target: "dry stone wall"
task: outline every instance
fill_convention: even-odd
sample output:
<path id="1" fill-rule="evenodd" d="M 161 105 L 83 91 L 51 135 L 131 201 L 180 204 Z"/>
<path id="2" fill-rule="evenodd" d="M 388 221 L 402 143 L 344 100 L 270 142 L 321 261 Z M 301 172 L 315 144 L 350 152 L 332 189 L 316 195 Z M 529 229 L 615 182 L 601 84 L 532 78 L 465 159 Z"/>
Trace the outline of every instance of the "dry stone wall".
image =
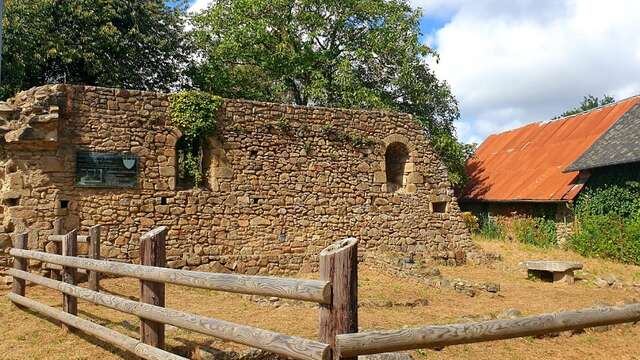
<path id="1" fill-rule="evenodd" d="M 31 248 L 44 248 L 54 220 L 62 216 L 66 230 L 79 227 L 83 232 L 95 224 L 104 224 L 102 254 L 109 258 L 130 261 L 138 260 L 140 235 L 156 226 L 164 225 L 169 228 L 167 256 L 169 266 L 257 274 L 276 274 L 316 269 L 319 251 L 337 239 L 353 235 L 360 239 L 362 252 L 396 251 L 450 264 L 463 262 L 465 257 L 476 252 L 463 222 L 444 167 L 430 147 L 422 131 L 408 115 L 384 112 L 371 112 L 285 105 L 226 99 L 219 115 L 220 127 L 217 135 L 209 139 L 205 152 L 207 183 L 203 189 L 178 189 L 176 183 L 176 143 L 181 135 L 171 124 L 168 114 L 170 95 L 161 93 L 77 86 L 49 85 L 27 91 L 0 105 L 2 153 L 0 171 L 3 220 L 0 230 L 0 248 L 9 246 L 11 233 L 28 230 Z M 76 187 L 76 153 L 80 150 L 133 153 L 139 157 L 138 184 L 134 189 Z M 388 148 L 398 148 L 399 142 L 406 150 L 400 174 L 388 181 L 385 162 Z"/>

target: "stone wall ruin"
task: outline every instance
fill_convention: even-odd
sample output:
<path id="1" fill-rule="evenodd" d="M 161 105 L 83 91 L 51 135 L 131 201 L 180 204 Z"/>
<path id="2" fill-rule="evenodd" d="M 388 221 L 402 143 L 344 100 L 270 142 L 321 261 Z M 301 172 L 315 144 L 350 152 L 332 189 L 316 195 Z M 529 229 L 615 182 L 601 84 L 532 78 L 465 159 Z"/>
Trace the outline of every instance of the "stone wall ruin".
<path id="1" fill-rule="evenodd" d="M 464 261 L 465 256 L 476 251 L 463 222 L 444 167 L 430 147 L 424 133 L 409 115 L 275 104 L 238 100 L 223 100 L 218 134 L 208 140 L 204 155 L 207 175 L 206 187 L 199 189 L 179 189 L 176 183 L 176 144 L 182 134 L 171 125 L 168 114 L 169 94 L 129 90 L 63 85 L 47 85 L 23 92 L 0 106 L 0 190 L 2 218 L 0 229 L 0 248 L 7 249 L 13 232 L 29 231 L 29 247 L 43 249 L 55 219 L 62 216 L 66 230 L 77 228 L 83 231 L 96 224 L 104 224 L 102 250 L 103 257 L 136 262 L 139 255 L 138 241 L 144 232 L 161 225 L 169 227 L 167 255 L 170 267 L 258 274 L 277 274 L 316 269 L 319 250 L 338 239 L 352 235 L 360 239 L 362 252 L 395 251 L 449 264 Z M 134 154 L 138 160 L 137 186 L 130 188 L 89 188 L 76 186 L 76 154 L 81 150 Z M 389 160 L 385 155 L 390 147 L 404 148 L 406 152 L 395 178 L 385 171 Z M 433 202 L 446 204 L 446 208 L 434 212 Z M 359 139 L 371 139 L 364 145 Z M 278 126 L 285 119 L 287 127 Z"/>

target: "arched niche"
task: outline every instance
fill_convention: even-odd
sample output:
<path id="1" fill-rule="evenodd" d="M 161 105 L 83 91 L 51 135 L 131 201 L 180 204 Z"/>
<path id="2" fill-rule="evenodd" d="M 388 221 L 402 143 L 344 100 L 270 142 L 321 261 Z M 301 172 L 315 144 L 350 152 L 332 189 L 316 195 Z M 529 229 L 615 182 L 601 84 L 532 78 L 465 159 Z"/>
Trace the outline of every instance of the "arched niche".
<path id="1" fill-rule="evenodd" d="M 387 187 L 388 191 L 393 192 L 397 191 L 405 187 L 407 183 L 407 164 L 410 160 L 409 149 L 403 142 L 393 142 L 387 146 L 385 153 L 385 167 Z"/>

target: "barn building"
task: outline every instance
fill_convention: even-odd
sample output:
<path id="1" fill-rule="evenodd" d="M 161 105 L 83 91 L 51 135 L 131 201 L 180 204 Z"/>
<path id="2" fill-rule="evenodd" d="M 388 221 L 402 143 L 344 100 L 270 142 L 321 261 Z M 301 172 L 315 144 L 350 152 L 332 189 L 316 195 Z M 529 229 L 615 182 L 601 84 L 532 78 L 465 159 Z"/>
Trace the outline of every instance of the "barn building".
<path id="1" fill-rule="evenodd" d="M 542 216 L 555 219 L 558 240 L 562 241 L 572 234 L 574 220 L 573 205 L 578 195 L 586 188 L 607 182 L 614 178 L 624 177 L 633 180 L 640 180 L 640 96 L 635 96 L 618 102 L 574 115 L 550 121 L 534 123 L 498 134 L 491 135 L 480 145 L 474 158 L 468 162 L 466 168 L 470 181 L 464 190 L 460 200 L 463 208 L 485 217 L 493 217 L 507 221 L 517 216 Z"/>

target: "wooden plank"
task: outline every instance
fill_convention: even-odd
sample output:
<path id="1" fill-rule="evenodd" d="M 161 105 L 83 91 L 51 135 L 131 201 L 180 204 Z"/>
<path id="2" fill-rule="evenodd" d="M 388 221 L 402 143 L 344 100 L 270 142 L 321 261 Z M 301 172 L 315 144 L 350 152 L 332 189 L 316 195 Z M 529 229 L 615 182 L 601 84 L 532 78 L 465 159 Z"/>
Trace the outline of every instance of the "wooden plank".
<path id="1" fill-rule="evenodd" d="M 33 283 L 60 291 L 86 301 L 126 313 L 208 335 L 272 352 L 292 358 L 304 360 L 329 360 L 330 353 L 328 344 L 256 328 L 248 326 L 188 313 L 173 309 L 165 308 L 130 300 L 57 281 L 26 272 L 13 269 L 9 269 L 7 273 L 12 276 L 24 279 Z"/>
<path id="2" fill-rule="evenodd" d="M 53 227 L 53 231 L 56 236 L 62 236 L 60 243 L 64 238 L 64 221 L 62 217 L 54 219 Z M 61 270 L 57 270 L 53 269 L 50 273 L 51 278 L 55 280 L 61 280 Z M 61 254 L 61 243 L 60 245 L 53 241 L 53 247 L 52 249 L 55 254 Z"/>
<path id="3" fill-rule="evenodd" d="M 64 239 L 65 235 L 49 235 L 47 238 L 48 241 L 55 242 L 62 242 Z M 80 243 L 88 243 L 90 239 L 90 235 L 78 235 L 76 240 Z"/>
<path id="4" fill-rule="evenodd" d="M 19 249 L 27 249 L 28 243 L 28 233 L 22 233 L 15 235 L 13 247 Z M 17 295 L 24 296 L 25 294 L 26 285 L 24 280 L 19 278 L 14 278 L 12 286 L 12 292 Z M 21 258 L 14 258 L 13 268 L 17 270 L 27 271 L 27 259 Z"/>
<path id="5" fill-rule="evenodd" d="M 109 261 L 67 257 L 35 251 L 12 249 L 9 254 L 18 257 L 24 257 L 50 263 L 97 271 L 109 274 L 132 277 L 140 279 L 229 292 L 268 296 L 317 302 L 326 304 L 331 302 L 331 286 L 329 281 L 292 279 L 263 276 L 255 276 L 215 273 L 210 273 L 163 268 L 155 268 L 139 265 Z"/>
<path id="6" fill-rule="evenodd" d="M 62 256 L 75 257 L 77 254 L 77 230 L 73 230 L 65 236 L 65 239 L 62 243 Z M 72 315 L 77 315 L 77 299 L 70 295 L 65 294 L 63 297 L 63 310 Z M 75 286 L 77 277 L 76 268 L 64 266 L 62 272 L 62 281 Z M 64 330 L 72 330 L 64 324 L 62 326 Z"/>
<path id="7" fill-rule="evenodd" d="M 166 256 L 165 249 L 165 242 L 168 229 L 163 226 L 154 229 L 144 234 L 140 240 L 140 262 L 142 265 L 156 267 L 165 267 Z M 163 349 L 165 345 L 165 323 L 157 322 L 141 317 L 140 334 L 141 341 L 152 346 Z M 144 303 L 150 304 L 160 307 L 165 307 L 165 284 L 161 282 L 155 282 L 144 280 L 140 280 L 140 301 Z"/>
<path id="8" fill-rule="evenodd" d="M 335 354 L 335 340 L 337 334 L 354 333 L 358 331 L 357 294 L 357 246 L 358 240 L 353 237 L 336 242 L 325 249 L 320 254 L 320 274 L 321 280 L 331 281 L 333 291 L 331 304 L 322 304 L 320 308 L 320 341 L 328 343 Z M 354 357 L 348 360 L 358 360 Z"/>
<path id="9" fill-rule="evenodd" d="M 121 349 L 128 351 L 144 359 L 151 360 L 186 360 L 188 359 L 147 345 L 137 340 L 124 335 L 105 327 L 79 317 L 69 314 L 27 298 L 16 294 L 9 294 L 8 296 L 11 301 L 24 307 L 30 309 L 48 317 L 61 322 L 71 327 L 78 329 L 99 339 L 109 344 L 116 346 Z"/>
<path id="10" fill-rule="evenodd" d="M 395 330 L 375 331 L 362 333 L 338 335 L 336 340 L 338 355 L 348 357 L 353 356 L 407 350 L 425 348 L 439 348 L 452 345 L 490 341 L 538 335 L 563 331 L 580 329 L 599 326 L 640 321 L 640 303 L 623 306 L 595 308 L 538 315 L 508 320 L 496 320 L 472 323 L 432 326 Z"/>
<path id="11" fill-rule="evenodd" d="M 89 228 L 89 257 L 93 259 L 100 260 L 100 244 L 101 226 L 97 225 Z M 88 280 L 89 284 L 89 288 L 95 291 L 99 291 L 100 273 L 96 271 L 89 271 Z"/>

